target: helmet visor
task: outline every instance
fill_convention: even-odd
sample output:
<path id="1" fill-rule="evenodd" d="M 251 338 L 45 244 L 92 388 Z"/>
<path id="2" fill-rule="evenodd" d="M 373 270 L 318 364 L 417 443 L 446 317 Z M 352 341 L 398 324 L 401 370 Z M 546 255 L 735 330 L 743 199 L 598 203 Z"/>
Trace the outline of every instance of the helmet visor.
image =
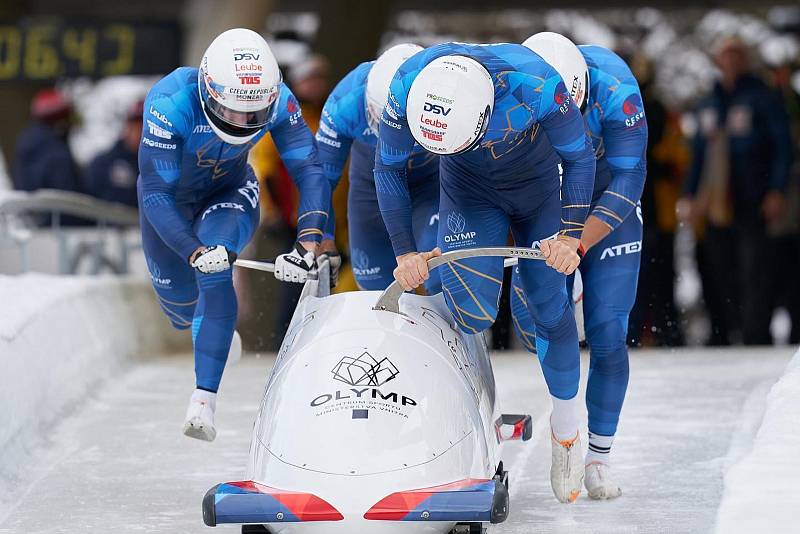
<path id="1" fill-rule="evenodd" d="M 251 131 L 263 127 L 269 120 L 279 95 L 279 85 L 275 86 L 266 96 L 265 107 L 254 111 L 240 111 L 229 108 L 212 96 L 211 91 L 221 92 L 215 87 L 209 87 L 209 83 L 214 84 L 206 78 L 199 85 L 200 94 L 204 105 L 209 114 L 213 116 L 215 124 L 219 121 L 235 128 Z"/>

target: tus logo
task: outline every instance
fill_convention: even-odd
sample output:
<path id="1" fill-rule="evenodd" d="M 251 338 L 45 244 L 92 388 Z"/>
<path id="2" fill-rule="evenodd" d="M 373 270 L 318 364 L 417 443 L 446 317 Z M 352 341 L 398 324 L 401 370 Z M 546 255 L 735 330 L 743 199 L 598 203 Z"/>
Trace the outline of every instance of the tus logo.
<path id="1" fill-rule="evenodd" d="M 378 361 L 372 355 L 365 351 L 359 356 L 355 358 L 347 356 L 343 357 L 332 370 L 333 378 L 350 386 L 366 386 L 379 387 L 394 379 L 399 374 L 399 370 L 388 358 L 384 358 Z"/>

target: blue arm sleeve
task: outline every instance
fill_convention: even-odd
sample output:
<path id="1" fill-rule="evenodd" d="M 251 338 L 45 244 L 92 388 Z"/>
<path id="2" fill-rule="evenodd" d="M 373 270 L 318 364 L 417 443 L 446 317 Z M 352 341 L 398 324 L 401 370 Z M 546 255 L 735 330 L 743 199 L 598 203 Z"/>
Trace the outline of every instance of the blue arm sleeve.
<path id="1" fill-rule="evenodd" d="M 539 101 L 537 119 L 557 153 L 562 158 L 563 174 L 561 189 L 561 219 L 560 234 L 576 238 L 580 238 L 588 212 L 592 196 L 596 161 L 591 141 L 586 131 L 583 117 L 571 98 L 560 76 L 551 68 L 541 87 L 541 97 Z"/>
<path id="2" fill-rule="evenodd" d="M 355 86 L 352 79 L 357 71 L 353 71 L 340 82 L 328 98 L 323 109 L 318 131 L 315 136 L 319 152 L 320 161 L 324 174 L 330 185 L 331 195 L 337 187 L 350 151 L 354 136 L 354 127 L 353 122 L 357 120 L 358 112 L 357 106 L 364 106 L 363 95 L 363 82 L 360 86 Z M 331 201 L 326 227 L 324 231 L 324 239 L 333 239 L 335 231 L 335 215 Z"/>
<path id="3" fill-rule="evenodd" d="M 175 194 L 181 175 L 181 158 L 183 142 L 180 125 L 182 120 L 167 97 L 150 103 L 150 108 L 158 110 L 164 119 L 157 124 L 157 129 L 144 128 L 139 153 L 139 160 L 142 200 L 140 208 L 163 241 L 181 257 L 188 260 L 193 251 L 203 245 L 193 231 L 190 221 L 181 215 L 176 205 Z M 144 120 L 154 120 L 148 114 Z"/>
<path id="4" fill-rule="evenodd" d="M 396 256 L 416 251 L 416 245 L 413 234 L 412 221 L 412 205 L 407 178 L 407 163 L 414 146 L 414 139 L 410 131 L 405 114 L 396 103 L 395 94 L 407 94 L 390 90 L 390 102 L 384 111 L 381 119 L 374 171 L 374 179 L 379 206 Z M 391 85 L 394 89 L 395 82 Z"/>
<path id="5" fill-rule="evenodd" d="M 327 219 L 331 193 L 330 184 L 325 178 L 319 160 L 317 146 L 311 132 L 302 116 L 298 102 L 288 89 L 283 85 L 281 93 L 287 93 L 286 100 L 282 96 L 279 111 L 280 115 L 275 125 L 271 130 L 272 137 L 280 155 L 300 193 L 300 203 L 298 211 L 298 240 L 320 242 Z"/>
<path id="6" fill-rule="evenodd" d="M 648 135 L 646 119 L 639 89 L 632 87 L 627 88 L 621 87 L 615 93 L 615 100 L 606 107 L 604 120 L 602 124 L 604 153 L 612 174 L 612 179 L 591 213 L 607 224 L 612 230 L 628 216 L 641 198 L 646 176 L 646 151 Z"/>

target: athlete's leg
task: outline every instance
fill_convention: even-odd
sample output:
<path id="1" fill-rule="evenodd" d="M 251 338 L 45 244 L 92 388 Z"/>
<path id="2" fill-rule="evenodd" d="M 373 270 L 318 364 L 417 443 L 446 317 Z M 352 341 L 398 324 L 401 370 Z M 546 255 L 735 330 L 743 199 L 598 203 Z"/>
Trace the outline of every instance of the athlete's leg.
<path id="1" fill-rule="evenodd" d="M 628 383 L 629 369 L 627 344 L 628 318 L 635 300 L 641 256 L 642 226 L 638 207 L 636 212 L 631 214 L 608 236 L 588 251 L 581 264 L 581 273 L 584 283 L 584 319 L 587 341 L 590 347 L 590 366 L 586 394 L 589 423 L 589 449 L 586 456 L 585 485 L 592 499 L 612 499 L 621 495 L 621 488 L 614 480 L 610 466 L 610 455 Z"/>
<path id="2" fill-rule="evenodd" d="M 143 210 L 140 210 L 140 227 L 142 238 L 142 246 L 155 293 L 158 299 L 160 307 L 175 328 L 180 330 L 187 329 L 191 326 L 198 298 L 198 291 L 193 268 L 188 263 L 188 258 L 182 258 L 164 243 L 146 217 Z"/>
<path id="3" fill-rule="evenodd" d="M 218 390 L 230 347 L 237 315 L 237 302 L 232 279 L 232 268 L 218 273 L 206 274 L 195 272 L 196 282 L 199 292 L 199 298 L 192 325 L 195 359 L 195 369 L 198 388 L 214 392 Z M 258 204 L 254 205 L 235 188 L 216 195 L 208 201 L 206 209 L 198 215 L 194 227 L 200 241 L 206 246 L 221 245 L 238 254 L 250 240 L 258 224 L 259 212 Z"/>
<path id="4" fill-rule="evenodd" d="M 384 290 L 393 280 L 393 271 L 397 264 L 387 231 L 379 209 L 372 173 L 372 163 L 367 167 L 363 165 L 355 165 L 352 161 L 350 169 L 350 185 L 348 193 L 348 231 L 351 263 L 355 279 L 361 290 Z M 353 159 L 357 157 L 353 152 Z"/>
<path id="5" fill-rule="evenodd" d="M 579 377 L 579 348 L 574 317 L 567 293 L 565 276 L 549 267 L 542 260 L 521 260 L 515 285 L 516 289 L 512 288 L 516 298 L 515 308 L 518 313 L 523 305 L 529 311 L 532 322 L 523 320 L 526 324 L 520 323 L 526 332 L 527 338 L 535 337 L 535 347 L 551 395 L 560 399 L 571 399 L 577 394 Z M 515 242 L 536 248 L 541 240 L 553 238 L 558 232 L 560 217 L 560 202 L 556 193 L 542 205 L 539 211 L 530 216 L 513 220 L 512 226 Z M 536 326 L 535 332 L 531 332 L 533 322 Z"/>
<path id="6" fill-rule="evenodd" d="M 440 189 L 438 244 L 443 252 L 466 248 L 506 245 L 510 219 L 504 210 L 487 199 L 488 194 L 482 194 L 473 188 L 463 187 L 443 168 Z M 468 334 L 475 334 L 484 331 L 492 325 L 497 313 L 503 274 L 503 258 L 482 257 L 462 260 L 443 265 L 440 269 L 442 288 L 446 301 L 461 329 Z"/>
<path id="7" fill-rule="evenodd" d="M 520 302 L 526 304 L 535 325 L 535 341 L 536 351 L 550 393 L 553 406 L 551 417 L 551 435 L 552 459 L 550 477 L 554 495 L 562 502 L 574 502 L 580 493 L 584 475 L 581 446 L 578 432 L 580 403 L 577 396 L 580 373 L 580 361 L 577 331 L 572 307 L 566 290 L 566 277 L 539 260 L 520 260 L 519 279 L 522 283 Z M 555 237 L 559 229 L 561 208 L 559 195 L 557 190 L 550 193 L 544 198 L 531 198 L 529 209 L 516 211 L 512 223 L 512 231 L 516 243 L 536 247 L 541 240 Z"/>
<path id="8" fill-rule="evenodd" d="M 626 391 L 629 376 L 628 353 L 626 341 L 629 315 L 635 300 L 641 256 L 642 224 L 637 211 L 629 215 L 610 235 L 589 250 L 581 263 L 581 272 L 584 284 L 584 315 L 586 335 L 591 357 L 586 396 L 589 420 L 590 442 L 590 458 L 600 462 L 610 447 L 610 443 L 591 448 L 591 435 L 613 437 L 616 431 Z"/>

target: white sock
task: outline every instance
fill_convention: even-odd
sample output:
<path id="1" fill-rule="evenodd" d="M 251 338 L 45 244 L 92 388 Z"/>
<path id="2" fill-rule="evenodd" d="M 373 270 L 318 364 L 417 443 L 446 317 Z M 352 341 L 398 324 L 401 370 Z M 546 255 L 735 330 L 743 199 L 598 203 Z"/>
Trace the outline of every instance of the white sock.
<path id="1" fill-rule="evenodd" d="M 589 444 L 585 464 L 588 465 L 591 463 L 602 463 L 606 465 L 610 465 L 610 454 L 612 445 L 614 440 L 614 436 L 605 436 L 594 434 L 590 432 L 589 435 Z"/>
<path id="2" fill-rule="evenodd" d="M 195 389 L 191 397 L 191 401 L 198 401 L 207 403 L 211 406 L 212 410 L 215 410 L 216 403 L 217 393 L 212 392 L 197 388 L 199 389 Z"/>
<path id="3" fill-rule="evenodd" d="M 579 421 L 578 411 L 579 405 L 578 395 L 572 398 L 567 400 L 560 399 L 551 395 L 553 407 L 550 419 L 553 436 L 559 441 L 564 441 L 574 439 L 578 433 Z"/>

